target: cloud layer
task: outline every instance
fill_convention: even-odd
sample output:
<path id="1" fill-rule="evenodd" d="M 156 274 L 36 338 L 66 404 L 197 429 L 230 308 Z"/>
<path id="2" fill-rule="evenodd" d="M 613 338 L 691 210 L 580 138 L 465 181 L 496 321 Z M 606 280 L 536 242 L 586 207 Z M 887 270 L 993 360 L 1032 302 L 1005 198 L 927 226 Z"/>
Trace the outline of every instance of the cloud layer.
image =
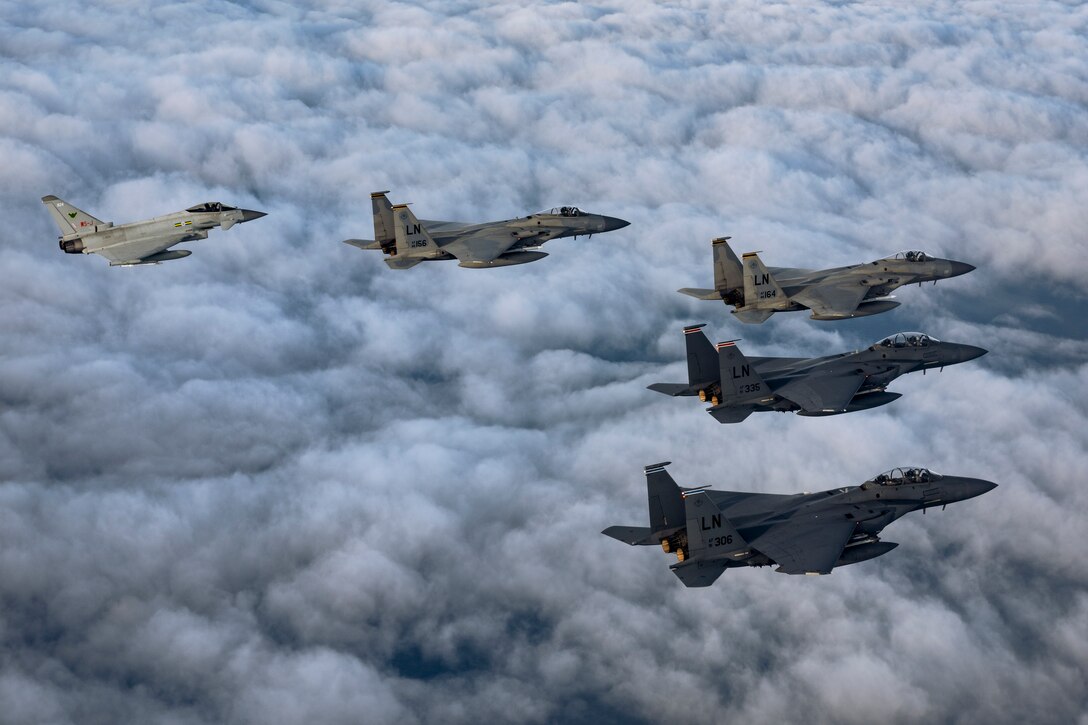
<path id="1" fill-rule="evenodd" d="M 1088 496 L 1082 478 L 1088 462 L 1088 260 L 1083 253 L 1088 185 L 1088 10 L 1048 2 L 1025 12 L 1005 2 L 884 7 L 811 3 L 573 4 L 329 3 L 297 7 L 275 3 L 0 5 L 0 197 L 7 220 L 0 238 L 0 604 L 0 697 L 5 722 L 799 721 L 1084 722 L 1088 660 Z M 897 522 L 885 536 L 902 544 L 892 555 L 817 579 L 732 570 L 708 590 L 684 590 L 657 550 L 628 548 L 597 533 L 607 525 L 645 522 L 643 465 L 666 459 L 681 482 L 782 493 L 855 484 L 891 466 L 914 464 L 1000 483 L 987 497 Z M 721 427 L 695 405 L 646 392 L 649 382 L 683 379 L 681 325 L 701 321 L 754 354 L 822 354 L 859 347 L 902 328 L 990 348 L 981 361 L 893 384 L 905 397 L 888 408 L 820 420 L 766 414 Z M 674 293 L 711 281 L 709 239 L 726 233 L 776 266 L 847 264 L 914 247 L 976 264 L 977 272 L 933 288 L 902 290 L 894 313 L 825 325 L 794 314 L 742 329 L 723 308 Z M 428 219 L 498 219 L 568 202 L 632 221 L 620 233 L 550 243 L 538 264 L 482 272 L 433 263 L 400 273 L 338 240 L 370 235 L 369 192 L 380 188 Z M 118 224 L 214 199 L 270 212 L 268 217 L 192 244 L 193 257 L 157 267 L 109 270 L 100 259 L 61 255 L 39 197 L 50 192 Z"/>

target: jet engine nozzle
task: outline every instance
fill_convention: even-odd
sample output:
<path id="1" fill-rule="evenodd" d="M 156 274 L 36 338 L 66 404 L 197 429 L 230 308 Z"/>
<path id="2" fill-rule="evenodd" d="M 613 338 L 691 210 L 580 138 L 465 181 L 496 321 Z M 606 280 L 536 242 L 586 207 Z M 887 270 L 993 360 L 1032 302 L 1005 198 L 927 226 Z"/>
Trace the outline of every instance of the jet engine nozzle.
<path id="1" fill-rule="evenodd" d="M 83 242 L 80 238 L 75 240 L 61 240 L 59 244 L 60 249 L 66 253 L 71 254 L 75 254 L 82 253 L 85 247 Z"/>

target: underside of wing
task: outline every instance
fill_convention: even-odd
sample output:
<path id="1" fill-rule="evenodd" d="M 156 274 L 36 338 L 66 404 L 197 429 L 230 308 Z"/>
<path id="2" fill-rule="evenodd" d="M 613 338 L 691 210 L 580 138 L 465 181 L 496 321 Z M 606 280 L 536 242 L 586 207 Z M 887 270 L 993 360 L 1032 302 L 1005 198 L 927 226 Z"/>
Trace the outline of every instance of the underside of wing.
<path id="1" fill-rule="evenodd" d="M 179 238 L 163 238 L 140 240 L 117 244 L 93 250 L 93 252 L 105 258 L 113 265 L 135 263 L 163 251 L 176 244 L 186 240 L 190 235 Z"/>
<path id="2" fill-rule="evenodd" d="M 487 228 L 463 237 L 458 238 L 442 246 L 442 250 L 456 257 L 460 263 L 484 263 L 492 261 L 506 252 L 519 240 L 508 228 Z"/>
<path id="3" fill-rule="evenodd" d="M 777 571 L 788 574 L 827 574 L 833 569 L 856 528 L 856 522 L 831 514 L 807 516 L 802 520 L 792 519 L 774 526 L 761 536 L 751 542 L 751 546 L 775 561 L 779 566 Z"/>
<path id="4" fill-rule="evenodd" d="M 819 284 L 810 286 L 792 295 L 791 299 L 811 309 L 815 315 L 822 317 L 847 317 L 853 314 L 867 294 L 869 288 L 856 281 L 845 281 Z"/>
<path id="5" fill-rule="evenodd" d="M 795 379 L 775 391 L 778 395 L 795 403 L 805 412 L 818 412 L 825 413 L 844 412 L 864 382 L 865 375 L 855 372 L 844 374 L 830 374 L 822 375 L 818 373 Z"/>

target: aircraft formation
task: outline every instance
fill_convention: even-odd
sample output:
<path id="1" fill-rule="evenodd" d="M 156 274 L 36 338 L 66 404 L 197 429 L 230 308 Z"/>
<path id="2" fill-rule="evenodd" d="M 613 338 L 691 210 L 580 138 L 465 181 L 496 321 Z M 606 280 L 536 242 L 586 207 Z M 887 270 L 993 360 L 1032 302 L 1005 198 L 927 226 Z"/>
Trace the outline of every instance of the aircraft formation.
<path id="1" fill-rule="evenodd" d="M 776 571 L 789 574 L 828 574 L 836 567 L 880 557 L 898 545 L 878 538 L 885 527 L 905 514 L 972 498 L 993 489 L 996 484 L 978 479 L 939 475 L 924 468 L 898 468 L 863 483 L 812 494 L 768 494 L 679 487 L 661 463 L 645 467 L 650 526 L 611 526 L 601 533 L 631 545 L 659 545 L 678 559 L 670 568 L 688 588 L 711 585 L 728 567 L 776 565 Z M 704 324 L 684 326 L 688 373 L 688 383 L 653 383 L 648 389 L 675 397 L 696 397 L 710 405 L 705 410 L 720 423 L 741 423 L 754 412 L 793 412 L 806 418 L 857 412 L 885 405 L 902 396 L 885 388 L 900 375 L 972 361 L 988 351 L 968 344 L 943 342 L 921 332 L 897 332 L 866 348 L 819 357 L 746 357 L 733 339 L 713 345 L 703 332 Z M 835 321 L 884 313 L 900 306 L 890 293 L 904 285 L 948 279 L 974 270 L 970 264 L 910 251 L 855 265 L 823 269 L 765 267 L 757 251 L 737 257 L 725 236 L 712 241 L 715 289 L 681 288 L 679 292 L 703 300 L 721 300 L 743 324 L 760 324 L 777 312 L 810 310 L 812 320 Z M 549 256 L 538 248 L 552 239 L 585 236 L 623 229 L 629 222 L 564 206 L 501 221 L 461 222 L 417 219 L 407 204 L 392 204 L 382 190 L 371 194 L 374 239 L 346 239 L 344 243 L 366 251 L 380 251 L 391 270 L 407 270 L 425 261 L 453 261 L 465 268 L 490 268 L 530 263 Z M 207 238 L 211 230 L 259 219 L 267 214 L 210 201 L 155 218 L 118 225 L 100 220 L 50 194 L 41 199 L 60 231 L 59 248 L 67 254 L 98 254 L 112 266 L 152 265 L 189 256 L 192 251 L 173 246 Z"/>

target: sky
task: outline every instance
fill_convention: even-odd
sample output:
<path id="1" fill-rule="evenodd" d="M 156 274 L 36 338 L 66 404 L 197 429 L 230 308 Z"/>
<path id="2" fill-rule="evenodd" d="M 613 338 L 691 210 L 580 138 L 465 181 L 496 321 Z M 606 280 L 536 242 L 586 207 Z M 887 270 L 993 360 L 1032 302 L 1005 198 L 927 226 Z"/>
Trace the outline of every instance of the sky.
<path id="1" fill-rule="evenodd" d="M 0 564 L 0 723 L 796 722 L 1088 723 L 1088 248 L 1088 8 L 1077 3 L 603 2 L 590 3 L 372 2 L 60 2 L 0 2 Z M 709 589 L 685 589 L 657 548 L 631 548 L 598 533 L 608 525 L 646 525 L 644 465 L 664 460 L 680 484 L 783 494 L 855 485 L 891 467 L 913 465 L 999 483 L 987 496 L 900 520 L 884 532 L 896 551 L 823 577 L 787 577 L 766 569 L 730 569 Z M 861 348 L 902 329 L 987 348 L 988 356 L 937 374 L 903 376 L 890 387 L 904 397 L 881 409 L 820 419 L 761 413 L 736 426 L 719 425 L 695 403 L 646 391 L 651 382 L 684 380 L 683 325 L 704 322 L 712 340 L 737 338 L 748 355 L 820 355 Z M 784 313 L 759 326 L 739 325 L 724 306 L 678 295 L 676 288 L 712 286 L 710 239 L 724 235 L 773 266 L 838 266 L 916 248 L 976 265 L 969 276 L 896 293 L 902 307 L 875 317 L 827 324 Z M 509 218 L 567 203 L 632 222 L 616 233 L 550 242 L 540 263 L 483 271 L 434 262 L 399 272 L 339 240 L 371 236 L 369 192 L 385 189 L 423 218 L 471 221 Z M 121 224 L 215 199 L 269 215 L 189 245 L 192 257 L 158 266 L 111 270 L 101 258 L 62 254 L 40 197 L 52 193 L 100 218 Z"/>

